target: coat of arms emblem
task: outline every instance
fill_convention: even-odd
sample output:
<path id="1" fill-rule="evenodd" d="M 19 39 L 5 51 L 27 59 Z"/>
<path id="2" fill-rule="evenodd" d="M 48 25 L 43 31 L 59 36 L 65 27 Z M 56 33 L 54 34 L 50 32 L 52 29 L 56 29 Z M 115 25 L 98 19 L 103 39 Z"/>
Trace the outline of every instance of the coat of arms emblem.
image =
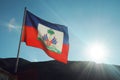
<path id="1" fill-rule="evenodd" d="M 39 24 L 38 29 L 38 39 L 42 41 L 46 47 L 48 49 L 59 54 L 60 54 L 62 50 L 61 51 L 62 48 L 63 39 L 62 41 L 63 38 L 63 33 L 59 31 L 54 30 L 54 29 L 49 28 L 43 25 Z M 62 38 L 62 39 L 61 40 L 61 38 Z M 59 41 L 59 39 L 60 39 L 60 40 Z"/>

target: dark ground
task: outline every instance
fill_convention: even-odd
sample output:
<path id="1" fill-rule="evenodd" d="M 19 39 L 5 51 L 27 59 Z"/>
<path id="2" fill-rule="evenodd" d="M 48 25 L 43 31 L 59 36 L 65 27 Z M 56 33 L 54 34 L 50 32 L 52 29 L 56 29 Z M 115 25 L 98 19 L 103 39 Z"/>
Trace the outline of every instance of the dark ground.
<path id="1" fill-rule="evenodd" d="M 18 76 L 18 80 L 120 80 L 120 67 L 116 65 L 101 64 L 97 64 L 93 62 L 81 61 L 68 61 L 68 64 L 64 64 L 56 61 L 37 62 L 30 62 L 21 58 L 20 59 L 19 64 L 18 71 L 16 75 Z M 0 67 L 4 69 L 5 70 L 6 70 L 12 74 L 15 74 L 14 71 L 15 66 L 16 58 L 5 58 L 7 59 L 0 58 Z"/>

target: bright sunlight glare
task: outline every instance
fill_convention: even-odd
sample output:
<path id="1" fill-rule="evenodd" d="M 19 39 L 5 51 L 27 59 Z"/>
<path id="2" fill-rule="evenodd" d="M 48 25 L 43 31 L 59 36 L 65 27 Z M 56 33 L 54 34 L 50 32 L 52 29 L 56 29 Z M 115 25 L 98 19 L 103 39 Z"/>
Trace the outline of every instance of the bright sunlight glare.
<path id="1" fill-rule="evenodd" d="M 93 61 L 97 63 L 102 63 L 106 57 L 107 51 L 107 50 L 104 44 L 97 42 L 94 43 L 89 45 L 87 49 L 87 54 L 88 54 L 90 59 L 92 60 L 90 61 Z"/>

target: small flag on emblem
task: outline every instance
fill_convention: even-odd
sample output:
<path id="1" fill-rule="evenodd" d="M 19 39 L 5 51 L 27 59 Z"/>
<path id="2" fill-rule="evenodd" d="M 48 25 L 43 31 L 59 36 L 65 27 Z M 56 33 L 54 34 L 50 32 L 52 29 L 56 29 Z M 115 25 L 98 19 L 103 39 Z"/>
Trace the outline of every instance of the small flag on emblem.
<path id="1" fill-rule="evenodd" d="M 25 22 L 24 27 L 23 25 L 22 37 L 22 41 L 26 43 L 26 45 L 36 47 L 44 50 L 48 56 L 49 56 L 55 59 L 56 60 L 61 61 L 59 62 L 67 63 L 68 54 L 69 46 L 69 42 L 68 31 L 67 27 L 63 26 L 64 25 L 54 24 L 49 22 L 42 19 L 41 19 L 30 12 L 28 11 L 26 11 Z"/>

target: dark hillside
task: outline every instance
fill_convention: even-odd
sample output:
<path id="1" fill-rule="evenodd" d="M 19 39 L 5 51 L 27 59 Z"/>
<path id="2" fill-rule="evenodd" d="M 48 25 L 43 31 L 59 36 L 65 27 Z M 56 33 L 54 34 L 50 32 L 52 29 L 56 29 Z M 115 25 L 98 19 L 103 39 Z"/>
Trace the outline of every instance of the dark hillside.
<path id="1" fill-rule="evenodd" d="M 30 62 L 23 59 L 20 59 L 18 73 L 17 72 L 18 80 L 120 80 L 120 68 L 119 66 L 104 64 L 97 64 L 93 62 L 81 61 L 69 61 L 68 64 L 64 64 L 56 61 L 37 62 Z M 12 73 L 13 73 L 14 68 L 12 62 L 13 64 L 15 60 L 13 59 L 0 59 L 0 67 L 3 68 L 8 71 Z"/>

